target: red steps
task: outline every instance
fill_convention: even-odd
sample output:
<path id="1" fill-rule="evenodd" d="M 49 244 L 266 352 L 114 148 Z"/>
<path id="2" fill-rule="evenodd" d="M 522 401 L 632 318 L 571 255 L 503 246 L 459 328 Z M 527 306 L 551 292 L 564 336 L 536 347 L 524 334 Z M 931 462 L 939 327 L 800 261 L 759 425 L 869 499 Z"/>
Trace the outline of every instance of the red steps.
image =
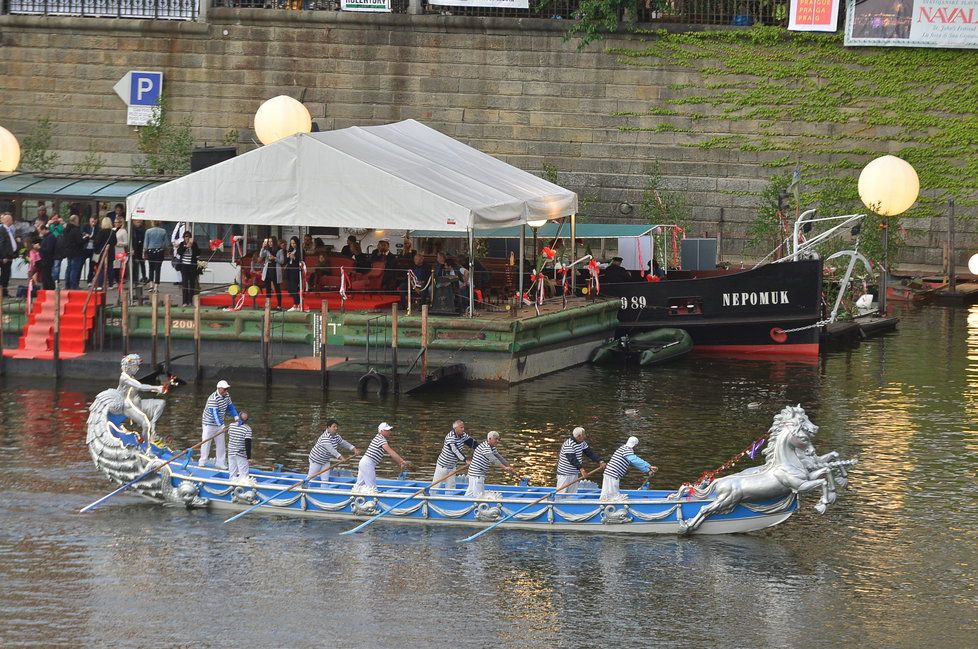
<path id="1" fill-rule="evenodd" d="M 104 301 L 104 294 L 97 292 L 93 293 L 88 306 L 88 312 L 84 313 L 85 302 L 89 295 L 88 291 L 61 291 L 59 356 L 63 358 L 72 358 L 84 354 L 86 342 L 93 327 L 96 307 Z M 16 350 L 5 350 L 4 355 L 15 358 L 52 359 L 53 355 L 54 338 L 55 296 L 54 291 L 41 290 L 32 304 L 32 309 Z"/>

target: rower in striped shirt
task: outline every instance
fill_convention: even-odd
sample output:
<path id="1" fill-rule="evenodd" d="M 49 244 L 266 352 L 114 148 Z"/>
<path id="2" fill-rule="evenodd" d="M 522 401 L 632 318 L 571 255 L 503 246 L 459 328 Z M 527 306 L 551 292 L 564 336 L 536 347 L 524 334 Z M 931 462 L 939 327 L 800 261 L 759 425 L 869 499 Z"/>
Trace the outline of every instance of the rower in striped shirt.
<path id="1" fill-rule="evenodd" d="M 630 468 L 634 467 L 640 471 L 645 472 L 651 478 L 657 470 L 657 466 L 652 466 L 633 452 L 639 441 L 637 437 L 632 436 L 627 439 L 626 444 L 617 449 L 612 455 L 605 468 L 602 485 L 601 500 L 616 500 L 620 495 L 619 487 L 621 478 L 625 476 Z"/>
<path id="2" fill-rule="evenodd" d="M 214 441 L 216 454 L 215 465 L 221 469 L 227 469 L 227 455 L 225 449 L 224 420 L 228 414 L 238 420 L 238 412 L 230 397 L 228 390 L 230 386 L 227 381 L 222 380 L 217 383 L 215 392 L 208 397 L 202 417 L 202 439 L 206 440 L 201 444 L 199 466 L 205 466 L 209 459 L 211 440 Z"/>
<path id="3" fill-rule="evenodd" d="M 317 475 L 322 482 L 328 482 L 330 473 L 329 468 L 332 459 L 339 459 L 341 455 L 339 449 L 350 451 L 354 455 L 358 454 L 357 448 L 338 435 L 338 422 L 334 419 L 327 419 L 326 428 L 311 450 L 309 456 L 309 468 L 307 479 Z"/>
<path id="4" fill-rule="evenodd" d="M 462 451 L 462 446 L 468 446 L 474 450 L 478 444 L 475 440 L 466 433 L 464 422 L 459 419 L 454 422 L 451 430 L 446 436 L 442 450 L 436 462 L 436 468 L 432 480 L 433 486 L 437 488 L 456 489 L 456 480 L 454 475 L 445 479 L 456 470 L 459 462 L 466 463 L 466 459 Z"/>
<path id="5" fill-rule="evenodd" d="M 560 490 L 570 483 L 574 483 L 578 478 L 586 477 L 586 472 L 581 463 L 584 455 L 594 462 L 598 463 L 600 468 L 606 466 L 599 455 L 589 446 L 586 440 L 586 433 L 584 427 L 575 427 L 570 437 L 564 441 L 560 449 L 557 465 L 557 479 L 556 488 Z M 562 490 L 558 496 L 576 493 L 579 484 L 575 483 Z"/>
<path id="6" fill-rule="evenodd" d="M 498 465 L 508 472 L 515 475 L 517 472 L 496 449 L 500 439 L 500 433 L 496 431 L 490 431 L 487 436 L 486 442 L 479 444 L 474 451 L 472 457 L 468 471 L 468 487 L 465 493 L 465 497 L 481 498 L 485 491 L 485 479 L 489 469 L 493 464 Z"/>
<path id="7" fill-rule="evenodd" d="M 229 480 L 233 481 L 248 482 L 254 485 L 254 480 L 249 478 L 249 461 L 252 455 L 252 430 L 248 422 L 249 416 L 247 412 L 241 411 L 238 416 L 238 420 L 229 426 L 228 433 L 228 448 Z"/>
<path id="8" fill-rule="evenodd" d="M 399 464 L 402 470 L 406 469 L 408 464 L 387 442 L 393 428 L 386 422 L 382 422 L 378 427 L 378 433 L 370 443 L 358 465 L 358 473 L 356 481 L 353 487 L 353 492 L 360 493 L 376 493 L 376 467 L 386 456 L 390 456 L 392 460 Z"/>

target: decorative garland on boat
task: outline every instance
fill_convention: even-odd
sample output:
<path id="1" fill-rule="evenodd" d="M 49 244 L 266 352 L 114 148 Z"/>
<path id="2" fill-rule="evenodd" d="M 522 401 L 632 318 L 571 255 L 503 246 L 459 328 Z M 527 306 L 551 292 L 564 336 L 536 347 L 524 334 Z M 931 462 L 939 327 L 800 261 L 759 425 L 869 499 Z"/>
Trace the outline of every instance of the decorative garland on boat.
<path id="1" fill-rule="evenodd" d="M 733 467 L 742 459 L 746 456 L 753 460 L 757 454 L 767 441 L 767 437 L 760 437 L 745 449 L 732 457 L 718 467 L 712 470 L 703 472 L 693 483 L 688 482 L 684 482 L 680 488 L 694 486 L 695 484 L 695 489 L 702 491 L 712 483 L 717 476 Z"/>
<path id="2" fill-rule="evenodd" d="M 775 503 L 767 505 L 757 505 L 746 502 L 739 503 L 750 511 L 755 513 L 768 514 L 776 513 L 788 509 L 793 503 L 797 497 L 797 492 L 791 492 L 783 499 Z"/>
<path id="3" fill-rule="evenodd" d="M 325 511 L 331 511 L 333 512 L 341 510 L 348 506 L 354 501 L 355 497 L 352 496 L 342 502 L 334 503 L 325 503 L 314 498 L 307 494 L 303 494 L 305 499 L 305 504 L 311 504 L 318 509 Z"/>

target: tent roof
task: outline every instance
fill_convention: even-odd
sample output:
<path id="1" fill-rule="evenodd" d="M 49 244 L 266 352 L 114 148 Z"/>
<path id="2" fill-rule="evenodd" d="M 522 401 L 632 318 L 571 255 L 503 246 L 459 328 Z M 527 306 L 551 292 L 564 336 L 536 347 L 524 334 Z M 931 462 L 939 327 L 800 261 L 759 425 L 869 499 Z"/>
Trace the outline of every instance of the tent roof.
<path id="1" fill-rule="evenodd" d="M 575 235 L 581 239 L 632 237 L 647 235 L 655 226 L 643 224 L 598 223 L 577 223 Z M 559 233 L 563 237 L 570 237 L 570 225 L 565 223 L 562 228 L 556 223 L 549 223 L 537 229 L 538 236 L 545 239 L 557 237 Z M 517 238 L 521 235 L 519 226 L 483 230 L 478 233 L 481 238 Z M 462 236 L 457 232 L 442 230 L 412 230 L 411 237 L 420 237 L 447 238 Z M 532 228 L 526 228 L 527 236 L 532 236 Z"/>
<path id="2" fill-rule="evenodd" d="M 577 211 L 576 194 L 470 147 L 413 120 L 372 127 L 356 127 L 320 133 L 297 134 L 128 198 L 128 212 L 135 218 L 160 220 L 262 225 L 402 229 L 439 229 L 457 232 L 469 229 L 515 225 L 531 220 L 567 216 Z"/>

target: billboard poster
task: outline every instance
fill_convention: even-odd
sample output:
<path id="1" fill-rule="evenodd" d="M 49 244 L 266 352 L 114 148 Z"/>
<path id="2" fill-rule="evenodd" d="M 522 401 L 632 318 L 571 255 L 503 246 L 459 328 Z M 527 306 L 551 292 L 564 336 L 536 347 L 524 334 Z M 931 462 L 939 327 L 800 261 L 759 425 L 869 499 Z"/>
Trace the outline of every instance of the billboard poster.
<path id="1" fill-rule="evenodd" d="M 788 29 L 792 31 L 820 31 L 833 32 L 837 29 L 840 0 L 790 0 L 789 7 L 789 22 Z"/>
<path id="2" fill-rule="evenodd" d="M 341 10 L 355 12 L 383 12 L 390 13 L 391 9 L 390 0 L 341 0 Z"/>
<path id="3" fill-rule="evenodd" d="M 433 5 L 468 7 L 488 7 L 508 9 L 529 9 L 529 0 L 428 0 L 428 4 Z"/>
<path id="4" fill-rule="evenodd" d="M 978 48 L 978 0 L 847 0 L 845 46 L 884 46 L 962 48 Z"/>

